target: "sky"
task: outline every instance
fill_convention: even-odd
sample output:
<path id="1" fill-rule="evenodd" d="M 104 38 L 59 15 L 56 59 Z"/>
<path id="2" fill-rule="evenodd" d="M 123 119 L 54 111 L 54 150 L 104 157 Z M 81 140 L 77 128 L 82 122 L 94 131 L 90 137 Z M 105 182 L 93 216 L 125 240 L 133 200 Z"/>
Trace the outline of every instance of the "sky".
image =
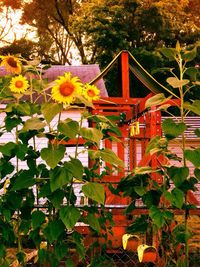
<path id="1" fill-rule="evenodd" d="M 9 22 L 5 17 L 5 13 L 2 12 L 1 16 L 0 14 L 0 28 L 5 27 L 6 31 L 9 30 L 10 26 L 10 23 L 12 23 L 12 26 L 9 32 L 4 39 L 7 41 L 5 42 L 11 42 L 15 40 L 16 39 L 20 39 L 27 33 L 29 39 L 37 38 L 36 37 L 35 32 L 32 30 L 34 29 L 27 25 L 22 25 L 20 24 L 21 12 L 20 10 L 15 10 L 17 11 L 9 11 L 11 12 Z M 4 45 L 5 43 L 0 42 L 0 46 Z"/>

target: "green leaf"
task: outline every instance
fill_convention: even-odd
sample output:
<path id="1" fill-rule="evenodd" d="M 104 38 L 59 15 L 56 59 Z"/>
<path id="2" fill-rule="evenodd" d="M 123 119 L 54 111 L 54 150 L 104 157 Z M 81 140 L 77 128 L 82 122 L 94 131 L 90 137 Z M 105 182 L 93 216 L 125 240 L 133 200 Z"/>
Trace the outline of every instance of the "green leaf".
<path id="1" fill-rule="evenodd" d="M 173 120 L 169 118 L 170 119 L 165 119 L 162 124 L 162 130 L 163 130 L 166 137 L 166 138 L 171 139 L 178 137 L 179 135 L 183 133 L 186 129 L 187 128 L 185 123 L 177 123 L 173 121 Z"/>
<path id="2" fill-rule="evenodd" d="M 182 208 L 184 201 L 184 194 L 180 189 L 176 188 L 174 189 L 173 189 L 171 193 L 174 198 L 173 202 L 172 204 L 176 207 L 180 209 Z"/>
<path id="3" fill-rule="evenodd" d="M 174 197 L 170 192 L 166 191 L 163 192 L 163 197 L 172 204 L 174 199 Z"/>
<path id="4" fill-rule="evenodd" d="M 196 56 L 197 52 L 197 48 L 195 46 L 192 50 L 188 51 L 187 51 L 182 55 L 182 59 L 186 61 L 187 62 L 192 61 Z"/>
<path id="5" fill-rule="evenodd" d="M 12 142 L 9 142 L 4 145 L 0 145 L 0 151 L 3 155 L 7 156 L 11 156 L 16 147 L 16 144 Z"/>
<path id="6" fill-rule="evenodd" d="M 98 183 L 93 182 L 89 182 L 82 186 L 82 192 L 86 195 L 84 196 L 88 197 L 93 200 L 101 204 L 104 204 L 105 200 L 105 191 L 103 185 L 102 185 Z"/>
<path id="7" fill-rule="evenodd" d="M 160 228 L 164 225 L 165 221 L 163 214 L 161 210 L 155 206 L 151 206 L 153 207 L 150 207 L 149 211 L 149 215 L 151 218 L 154 224 L 159 228 Z"/>
<path id="8" fill-rule="evenodd" d="M 7 131 L 7 132 L 11 132 L 13 128 L 14 128 L 18 125 L 22 123 L 22 119 L 21 118 L 17 118 L 13 116 L 14 117 L 7 116 L 5 119 L 5 127 Z"/>
<path id="9" fill-rule="evenodd" d="M 89 107 L 94 108 L 93 103 L 88 101 L 86 98 L 80 95 L 76 95 L 77 100 L 78 100 L 82 103 L 87 107 Z"/>
<path id="10" fill-rule="evenodd" d="M 82 127 L 80 131 L 81 136 L 85 139 L 90 141 L 94 142 L 99 145 L 100 140 L 103 138 L 103 135 L 101 131 L 95 128 L 86 128 Z"/>
<path id="11" fill-rule="evenodd" d="M 63 145 L 55 146 L 52 145 L 47 148 L 43 148 L 41 151 L 41 158 L 46 161 L 46 162 L 52 169 L 56 167 L 60 160 L 62 160 L 65 154 L 65 152 L 66 148 Z"/>
<path id="12" fill-rule="evenodd" d="M 17 144 L 16 149 L 16 155 L 18 159 L 23 160 L 24 160 L 24 158 L 28 150 L 28 149 L 27 145 L 23 144 Z"/>
<path id="13" fill-rule="evenodd" d="M 67 228 L 68 229 L 72 229 L 78 221 L 81 215 L 79 210 L 76 207 L 72 206 L 66 206 L 62 208 L 61 208 L 59 213 L 60 215 L 60 217 L 63 222 Z"/>
<path id="14" fill-rule="evenodd" d="M 74 263 L 72 259 L 67 259 L 66 262 L 66 266 L 71 267 L 75 267 Z"/>
<path id="15" fill-rule="evenodd" d="M 136 175 L 140 174 L 138 175 L 143 174 L 149 174 L 154 172 L 157 170 L 153 170 L 152 167 L 146 166 L 144 167 L 136 167 L 134 170 L 134 174 Z"/>
<path id="16" fill-rule="evenodd" d="M 73 177 L 72 173 L 65 167 L 55 167 L 50 173 L 50 187 L 52 192 L 53 192 L 65 185 L 71 182 Z"/>
<path id="17" fill-rule="evenodd" d="M 188 79 L 179 80 L 178 78 L 174 77 L 169 77 L 168 79 L 167 77 L 167 82 L 174 88 L 179 88 L 183 86 L 184 86 L 190 82 Z"/>
<path id="18" fill-rule="evenodd" d="M 152 150 L 158 147 L 158 144 L 161 137 L 159 136 L 155 136 L 154 138 L 150 140 L 146 148 L 146 154 L 149 154 L 151 151 Z"/>
<path id="19" fill-rule="evenodd" d="M 140 196 L 143 196 L 146 192 L 146 187 L 143 187 L 142 185 L 140 186 L 135 186 L 134 189 L 136 193 Z"/>
<path id="20" fill-rule="evenodd" d="M 150 97 L 152 98 L 147 99 L 147 101 L 145 103 L 145 108 L 151 108 L 149 107 L 160 105 L 164 103 L 170 99 L 172 97 L 166 98 L 165 95 L 162 93 L 158 94 L 155 94 L 157 95 Z"/>
<path id="21" fill-rule="evenodd" d="M 191 111 L 200 116 L 200 100 L 195 100 L 191 105 L 189 102 L 185 102 L 184 104 L 184 108 Z"/>
<path id="22" fill-rule="evenodd" d="M 67 119 L 66 121 L 62 122 L 61 122 L 58 124 L 58 128 L 59 132 L 72 139 L 76 138 L 77 134 L 78 134 L 79 126 L 79 125 L 77 121 L 70 120 L 72 119 Z"/>
<path id="23" fill-rule="evenodd" d="M 141 215 L 140 217 L 136 217 L 132 223 L 128 226 L 128 233 L 146 233 L 148 228 L 149 222 L 149 218 L 145 215 Z"/>
<path id="24" fill-rule="evenodd" d="M 53 103 L 49 102 L 50 103 L 46 103 L 42 104 L 41 109 L 42 112 L 44 117 L 48 124 L 49 123 L 50 123 L 55 116 L 62 111 L 63 108 L 62 105 L 61 105 L 57 103 Z"/>
<path id="25" fill-rule="evenodd" d="M 96 214 L 88 213 L 87 218 L 88 223 L 91 228 L 96 231 L 99 232 L 101 231 L 101 229 L 98 218 L 94 215 Z"/>
<path id="26" fill-rule="evenodd" d="M 187 167 L 175 167 L 173 166 L 167 169 L 167 171 L 169 176 L 173 181 L 176 187 L 182 186 L 180 185 L 186 180 L 189 175 L 189 168 Z"/>
<path id="27" fill-rule="evenodd" d="M 65 233 L 65 229 L 64 225 L 61 221 L 61 220 L 56 219 L 58 220 L 50 221 L 48 224 L 46 228 L 44 228 L 43 232 L 48 241 L 51 243 L 54 241 L 58 241 L 58 240 L 62 233 L 63 234 Z"/>
<path id="28" fill-rule="evenodd" d="M 24 171 L 18 175 L 11 189 L 11 191 L 14 191 L 28 188 L 34 185 L 35 183 L 35 178 L 34 180 L 33 175 L 30 170 L 26 170 Z"/>
<path id="29" fill-rule="evenodd" d="M 194 67 L 190 67 L 186 69 L 188 70 L 185 71 L 185 75 L 186 73 L 190 78 L 192 81 L 196 81 L 197 80 L 198 70 L 198 69 Z"/>
<path id="30" fill-rule="evenodd" d="M 31 222 L 33 230 L 34 230 L 39 227 L 45 222 L 45 217 L 46 217 L 44 213 L 42 211 L 38 210 L 34 211 L 33 211 L 32 215 L 32 219 Z"/>
<path id="31" fill-rule="evenodd" d="M 196 168 L 200 167 L 200 148 L 196 148 L 198 149 L 190 150 L 185 150 L 185 158 L 191 162 L 193 163 L 193 164 Z"/>
<path id="32" fill-rule="evenodd" d="M 91 150 L 90 149 L 89 154 L 92 160 L 93 159 L 100 158 L 104 161 L 109 163 L 113 165 L 118 165 L 122 167 L 124 167 L 124 163 L 111 149 L 107 149 L 106 147 L 106 149 L 94 151 L 95 150 Z"/>
<path id="33" fill-rule="evenodd" d="M 63 200 L 65 196 L 65 191 L 63 190 L 56 190 L 55 192 L 51 193 L 48 197 L 48 198 L 56 209 L 60 209 L 61 205 L 63 205 Z"/>
<path id="34" fill-rule="evenodd" d="M 83 168 L 82 162 L 78 159 L 71 158 L 71 160 L 67 162 L 64 163 L 65 168 L 70 172 L 71 172 L 72 176 L 77 179 L 82 180 L 84 167 Z"/>
<path id="35" fill-rule="evenodd" d="M 23 128 L 22 128 L 20 132 L 25 132 L 31 130 L 39 130 L 45 127 L 46 125 L 46 123 L 45 123 L 40 119 L 36 117 L 35 118 L 31 118 L 26 121 Z"/>
<path id="36" fill-rule="evenodd" d="M 175 60 L 177 53 L 176 49 L 172 48 L 168 48 L 164 47 L 165 48 L 161 48 L 160 51 L 162 54 L 170 60 Z"/>

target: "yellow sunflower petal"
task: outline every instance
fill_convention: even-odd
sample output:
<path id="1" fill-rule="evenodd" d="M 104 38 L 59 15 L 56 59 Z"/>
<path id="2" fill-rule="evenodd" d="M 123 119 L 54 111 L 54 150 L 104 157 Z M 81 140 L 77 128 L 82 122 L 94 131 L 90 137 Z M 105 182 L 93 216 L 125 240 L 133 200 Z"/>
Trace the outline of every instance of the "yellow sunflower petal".
<path id="1" fill-rule="evenodd" d="M 20 74 L 22 70 L 22 67 L 20 61 L 17 57 L 10 55 L 6 55 L 8 56 L 0 56 L 1 60 L 2 60 L 1 62 L 1 66 L 4 66 L 8 72 L 10 72 L 16 74 Z"/>
<path id="2" fill-rule="evenodd" d="M 22 75 L 18 75 L 20 76 L 13 77 L 11 80 L 9 88 L 10 88 L 11 92 L 16 93 L 23 93 L 28 89 L 29 85 L 28 80 L 24 77 Z"/>
<path id="3" fill-rule="evenodd" d="M 95 101 L 93 100 L 98 100 L 100 97 L 100 90 L 94 85 L 92 85 L 86 84 L 84 89 L 83 92 L 83 96 L 90 102 Z"/>
<path id="4" fill-rule="evenodd" d="M 80 94 L 81 89 L 82 91 L 82 86 L 83 86 L 78 77 L 71 77 L 71 73 L 67 72 L 69 73 L 65 73 L 64 76 L 60 76 L 57 80 L 55 80 L 56 85 L 52 87 L 52 99 L 59 103 L 65 104 L 69 105 L 74 102 L 75 99 L 77 94 Z"/>

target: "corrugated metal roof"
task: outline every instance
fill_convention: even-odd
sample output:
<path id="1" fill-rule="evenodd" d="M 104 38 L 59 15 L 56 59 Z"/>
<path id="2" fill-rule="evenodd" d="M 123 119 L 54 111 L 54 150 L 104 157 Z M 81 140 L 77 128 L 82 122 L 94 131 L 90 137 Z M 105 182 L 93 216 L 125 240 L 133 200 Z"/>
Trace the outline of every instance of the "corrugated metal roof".
<path id="1" fill-rule="evenodd" d="M 59 65 L 54 65 L 52 66 L 48 69 L 44 71 L 45 73 L 43 77 L 48 78 L 49 82 L 53 81 L 53 80 L 57 79 L 58 76 L 62 76 L 65 72 L 71 72 L 73 77 L 74 76 L 78 76 L 80 78 L 81 82 L 86 83 L 91 81 L 101 72 L 98 64 L 92 64 L 88 65 L 84 65 L 76 66 L 69 65 L 71 66 Z M 95 85 L 100 89 L 100 93 L 101 97 L 107 97 L 108 95 L 105 85 L 104 80 L 100 79 Z M 4 75 L 8 74 L 5 69 L 4 67 L 0 67 L 0 76 L 4 76 Z"/>

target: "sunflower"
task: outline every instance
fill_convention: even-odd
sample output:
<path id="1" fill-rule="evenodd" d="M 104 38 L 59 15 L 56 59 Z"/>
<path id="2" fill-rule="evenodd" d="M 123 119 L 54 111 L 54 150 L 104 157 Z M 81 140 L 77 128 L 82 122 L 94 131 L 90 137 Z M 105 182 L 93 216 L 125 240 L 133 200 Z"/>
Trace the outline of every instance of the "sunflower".
<path id="1" fill-rule="evenodd" d="M 82 90 L 82 86 L 83 86 L 78 77 L 71 77 L 71 73 L 68 72 L 63 75 L 65 76 L 61 76 L 56 80 L 55 81 L 56 85 L 52 87 L 52 99 L 59 103 L 68 104 L 68 105 L 72 103 L 73 103 L 74 99 L 75 101 L 76 95 L 80 94 Z"/>
<path id="2" fill-rule="evenodd" d="M 23 93 L 28 89 L 29 85 L 28 80 L 24 77 L 22 75 L 18 75 L 20 76 L 13 77 L 11 80 L 9 88 L 10 88 L 11 92 L 16 93 Z"/>
<path id="3" fill-rule="evenodd" d="M 6 70 L 9 72 L 16 74 L 20 74 L 22 70 L 22 67 L 20 61 L 17 57 L 10 55 L 6 55 L 8 56 L 0 56 L 0 59 L 2 59 L 1 66 L 5 66 Z"/>
<path id="4" fill-rule="evenodd" d="M 83 92 L 84 97 L 90 102 L 92 102 L 94 100 L 98 100 L 100 97 L 100 90 L 94 85 L 92 85 L 86 84 L 84 89 Z"/>

